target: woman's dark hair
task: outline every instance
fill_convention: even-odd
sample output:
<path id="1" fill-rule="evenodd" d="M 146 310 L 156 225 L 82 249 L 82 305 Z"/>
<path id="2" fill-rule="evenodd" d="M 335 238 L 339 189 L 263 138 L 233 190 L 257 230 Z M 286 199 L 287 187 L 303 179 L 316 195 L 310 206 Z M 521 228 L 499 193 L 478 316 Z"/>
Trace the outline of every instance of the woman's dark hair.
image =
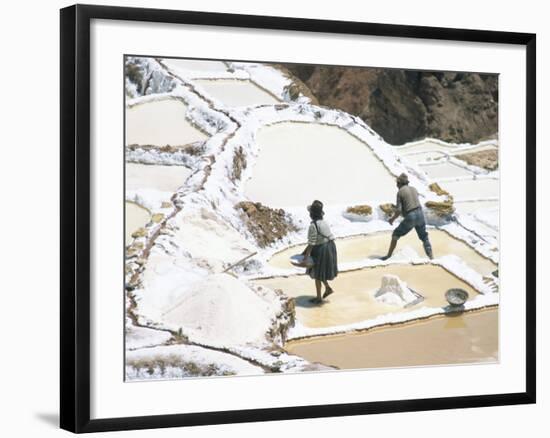
<path id="1" fill-rule="evenodd" d="M 322 205 L 314 204 L 310 207 L 309 214 L 310 212 L 310 218 L 315 221 L 316 220 L 320 220 L 323 218 L 324 214 L 322 207 Z"/>

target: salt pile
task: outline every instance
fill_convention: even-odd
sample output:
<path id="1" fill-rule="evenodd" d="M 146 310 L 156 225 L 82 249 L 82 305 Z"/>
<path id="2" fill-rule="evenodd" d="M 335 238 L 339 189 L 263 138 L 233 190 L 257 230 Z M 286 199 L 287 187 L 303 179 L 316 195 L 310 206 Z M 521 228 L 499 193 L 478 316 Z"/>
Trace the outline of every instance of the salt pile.
<path id="1" fill-rule="evenodd" d="M 265 340 L 277 311 L 280 307 L 279 301 L 270 296 L 270 302 L 257 295 L 254 291 L 233 276 L 225 274 L 216 274 L 194 283 L 183 294 L 181 299 L 167 307 L 163 315 L 164 321 L 173 326 L 181 327 L 183 333 L 192 341 L 205 344 L 225 346 L 238 345 Z"/>
<path id="2" fill-rule="evenodd" d="M 418 296 L 410 290 L 405 282 L 401 281 L 399 277 L 395 275 L 384 275 L 382 278 L 382 284 L 380 289 L 375 294 L 376 299 L 381 302 L 392 305 L 405 306 L 417 300 Z"/>
<path id="3" fill-rule="evenodd" d="M 235 262 L 256 251 L 256 247 L 247 241 L 245 237 L 215 214 L 208 210 L 201 208 L 200 212 L 182 213 L 175 221 L 178 228 L 175 234 L 174 240 L 189 252 L 194 259 L 204 259 L 212 270 L 220 272 L 228 265 Z"/>

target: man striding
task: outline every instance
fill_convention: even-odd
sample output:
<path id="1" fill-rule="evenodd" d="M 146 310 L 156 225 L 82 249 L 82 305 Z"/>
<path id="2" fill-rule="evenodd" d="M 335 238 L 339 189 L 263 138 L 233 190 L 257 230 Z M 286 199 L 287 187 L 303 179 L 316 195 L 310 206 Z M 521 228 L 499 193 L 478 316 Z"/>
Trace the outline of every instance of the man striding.
<path id="1" fill-rule="evenodd" d="M 419 199 L 417 190 L 413 187 L 409 186 L 408 176 L 403 173 L 396 179 L 398 189 L 395 214 L 388 220 L 391 225 L 402 213 L 403 219 L 397 228 L 393 231 L 391 243 L 387 255 L 381 258 L 385 260 L 391 257 L 396 246 L 398 239 L 407 234 L 414 227 L 419 238 L 422 242 L 427 256 L 431 259 L 433 259 L 432 249 L 426 229 L 425 219 Z"/>

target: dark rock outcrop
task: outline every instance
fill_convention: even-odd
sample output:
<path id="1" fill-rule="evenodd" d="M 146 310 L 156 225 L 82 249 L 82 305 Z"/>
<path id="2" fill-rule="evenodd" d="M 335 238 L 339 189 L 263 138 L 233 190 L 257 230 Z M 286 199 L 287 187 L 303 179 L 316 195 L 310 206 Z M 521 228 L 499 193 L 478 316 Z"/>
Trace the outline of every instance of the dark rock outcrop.
<path id="1" fill-rule="evenodd" d="M 396 145 L 428 137 L 433 137 L 452 142 L 468 142 L 475 143 L 495 135 L 498 130 L 498 76 L 494 74 L 419 71 L 362 67 L 319 66 L 295 64 L 285 64 L 284 67 L 302 81 L 317 99 L 319 104 L 340 109 L 360 117 L 388 142 Z"/>

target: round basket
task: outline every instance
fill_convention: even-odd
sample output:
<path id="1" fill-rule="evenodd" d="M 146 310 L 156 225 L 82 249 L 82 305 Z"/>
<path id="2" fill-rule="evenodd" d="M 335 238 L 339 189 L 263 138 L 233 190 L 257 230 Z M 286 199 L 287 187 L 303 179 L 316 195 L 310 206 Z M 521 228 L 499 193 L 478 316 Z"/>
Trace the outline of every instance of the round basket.
<path id="1" fill-rule="evenodd" d="M 448 303 L 452 306 L 462 306 L 467 300 L 469 296 L 468 292 L 462 289 L 458 288 L 453 288 L 448 290 L 445 294 L 446 299 Z"/>
<path id="2" fill-rule="evenodd" d="M 314 265 L 314 261 L 312 257 L 308 256 L 305 260 L 303 255 L 301 254 L 297 254 L 299 255 L 294 255 L 290 257 L 290 261 L 293 266 L 300 267 L 310 268 Z"/>

